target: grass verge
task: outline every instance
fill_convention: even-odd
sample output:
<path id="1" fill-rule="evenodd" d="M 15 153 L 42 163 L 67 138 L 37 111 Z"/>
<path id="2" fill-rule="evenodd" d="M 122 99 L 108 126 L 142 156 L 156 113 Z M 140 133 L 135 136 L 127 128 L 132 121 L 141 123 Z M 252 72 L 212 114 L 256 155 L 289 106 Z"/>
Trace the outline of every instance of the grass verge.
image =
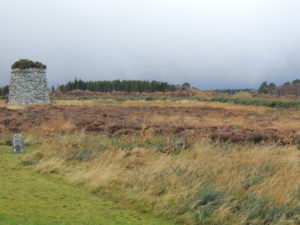
<path id="1" fill-rule="evenodd" d="M 50 174 L 40 174 L 33 170 L 34 163 L 22 164 L 21 159 L 26 154 L 15 154 L 11 153 L 11 147 L 0 144 L 0 174 L 1 178 L 0 183 L 0 224 L 11 225 L 68 225 L 72 224 L 89 225 L 114 225 L 119 224 L 138 225 L 145 224 L 143 225 L 175 224 L 162 218 L 158 218 L 149 212 L 141 214 L 134 210 L 131 210 L 125 205 L 120 204 L 88 192 L 77 186 L 72 185 Z M 38 151 L 36 146 L 30 146 L 26 148 L 26 152 Z"/>

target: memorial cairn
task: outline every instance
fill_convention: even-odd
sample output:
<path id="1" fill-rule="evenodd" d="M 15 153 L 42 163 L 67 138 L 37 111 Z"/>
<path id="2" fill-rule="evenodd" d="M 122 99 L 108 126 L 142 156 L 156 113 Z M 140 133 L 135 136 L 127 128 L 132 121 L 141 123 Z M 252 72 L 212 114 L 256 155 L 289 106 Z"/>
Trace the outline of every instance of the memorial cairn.
<path id="1" fill-rule="evenodd" d="M 30 60 L 24 59 L 15 62 L 11 67 L 11 73 L 9 89 L 8 104 L 49 104 L 50 100 L 48 92 L 47 80 L 46 75 L 46 65 L 39 62 L 35 62 Z M 13 137 L 13 153 L 19 153 L 24 151 L 24 137 L 20 134 L 15 134 Z"/>
<path id="2" fill-rule="evenodd" d="M 39 62 L 34 62 L 30 60 L 25 59 L 21 59 L 13 64 L 11 67 L 11 73 L 9 89 L 9 93 L 8 104 L 49 104 L 50 100 L 48 92 L 46 73 L 46 65 Z"/>

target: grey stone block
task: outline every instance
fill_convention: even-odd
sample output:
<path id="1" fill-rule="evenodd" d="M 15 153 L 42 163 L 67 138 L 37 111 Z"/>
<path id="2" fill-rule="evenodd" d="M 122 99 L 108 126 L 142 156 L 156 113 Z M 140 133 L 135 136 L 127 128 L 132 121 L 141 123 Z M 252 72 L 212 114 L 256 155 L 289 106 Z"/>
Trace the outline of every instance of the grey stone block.
<path id="1" fill-rule="evenodd" d="M 13 137 L 13 152 L 16 153 L 23 152 L 24 150 L 24 139 L 22 135 L 20 134 L 15 134 Z"/>
<path id="2" fill-rule="evenodd" d="M 50 100 L 48 92 L 46 73 L 46 69 L 31 68 L 26 69 L 12 69 L 11 73 L 9 91 L 9 99 L 8 104 L 49 104 Z"/>

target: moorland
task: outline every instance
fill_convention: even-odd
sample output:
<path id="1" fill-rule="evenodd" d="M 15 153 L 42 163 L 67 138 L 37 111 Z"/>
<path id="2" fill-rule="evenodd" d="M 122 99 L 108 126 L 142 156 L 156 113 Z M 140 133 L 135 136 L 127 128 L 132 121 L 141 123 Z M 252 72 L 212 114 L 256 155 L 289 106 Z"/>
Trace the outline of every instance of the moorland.
<path id="1" fill-rule="evenodd" d="M 157 95 L 145 96 L 75 96 L 69 95 L 53 97 L 51 105 L 45 106 L 38 105 L 24 106 L 6 105 L 3 99 L 0 106 L 0 146 L 2 157 L 8 157 L 16 163 L 9 170 L 31 171 L 30 174 L 37 174 L 42 179 L 56 179 L 73 188 L 86 191 L 99 198 L 105 199 L 143 215 L 164 218 L 166 222 L 152 222 L 161 224 L 300 224 L 300 181 L 298 177 L 300 169 L 299 160 L 300 114 L 297 100 L 285 98 L 276 98 L 263 95 L 249 98 L 249 94 L 239 93 L 233 98 L 225 96 L 206 96 L 202 93 L 192 95 L 164 96 Z M 17 156 L 8 153 L 11 143 L 11 138 L 14 133 L 24 134 L 27 151 Z"/>

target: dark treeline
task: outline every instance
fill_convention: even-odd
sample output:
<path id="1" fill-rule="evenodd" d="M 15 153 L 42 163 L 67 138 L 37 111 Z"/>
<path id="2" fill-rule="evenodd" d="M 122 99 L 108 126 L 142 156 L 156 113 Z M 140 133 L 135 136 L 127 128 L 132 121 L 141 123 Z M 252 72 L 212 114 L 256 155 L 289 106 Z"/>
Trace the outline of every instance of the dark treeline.
<path id="1" fill-rule="evenodd" d="M 249 88 L 245 89 L 216 89 L 215 92 L 220 93 L 234 94 L 240 92 L 250 92 L 255 90 L 251 89 L 248 89 Z"/>
<path id="2" fill-rule="evenodd" d="M 151 81 L 131 80 L 124 80 L 102 81 L 84 81 L 80 79 L 74 79 L 74 81 L 71 81 L 66 84 L 62 85 L 58 87 L 64 93 L 69 91 L 76 90 L 86 90 L 94 92 L 109 92 L 113 91 L 136 92 L 151 92 L 158 91 L 162 92 L 171 91 L 175 91 L 176 89 L 175 85 L 171 85 L 166 82 Z"/>
<path id="3" fill-rule="evenodd" d="M 259 93 L 271 94 L 284 95 L 293 95 L 300 96 L 300 80 L 298 79 L 295 80 L 291 82 L 286 82 L 285 84 L 278 86 L 277 86 L 273 83 L 269 83 L 266 81 L 261 84 L 258 90 Z"/>
<path id="4" fill-rule="evenodd" d="M 8 95 L 9 91 L 9 86 L 3 86 L 5 87 L 0 87 L 0 96 L 4 96 Z"/>

